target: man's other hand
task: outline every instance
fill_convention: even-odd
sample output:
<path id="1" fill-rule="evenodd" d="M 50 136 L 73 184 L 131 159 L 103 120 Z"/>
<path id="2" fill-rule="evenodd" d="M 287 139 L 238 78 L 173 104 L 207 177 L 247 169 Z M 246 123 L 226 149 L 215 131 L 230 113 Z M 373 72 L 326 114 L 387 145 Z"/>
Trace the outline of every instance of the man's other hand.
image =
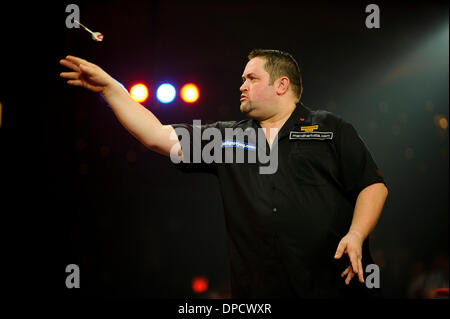
<path id="1" fill-rule="evenodd" d="M 345 280 L 346 285 L 348 285 L 353 277 L 357 274 L 360 282 L 364 283 L 362 263 L 362 247 L 363 239 L 362 235 L 355 231 L 351 230 L 341 240 L 336 251 L 334 258 L 339 260 L 345 252 L 350 260 L 350 264 L 344 271 L 341 275 L 341 277 L 347 276 Z"/>

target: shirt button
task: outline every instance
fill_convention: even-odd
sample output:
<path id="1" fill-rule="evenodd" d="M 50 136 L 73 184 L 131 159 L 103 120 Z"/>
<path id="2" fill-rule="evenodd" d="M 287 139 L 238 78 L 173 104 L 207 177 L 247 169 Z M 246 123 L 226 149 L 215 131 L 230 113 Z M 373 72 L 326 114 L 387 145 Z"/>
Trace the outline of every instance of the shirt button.
<path id="1" fill-rule="evenodd" d="M 273 212 L 276 213 L 277 212 L 277 208 L 273 208 Z"/>

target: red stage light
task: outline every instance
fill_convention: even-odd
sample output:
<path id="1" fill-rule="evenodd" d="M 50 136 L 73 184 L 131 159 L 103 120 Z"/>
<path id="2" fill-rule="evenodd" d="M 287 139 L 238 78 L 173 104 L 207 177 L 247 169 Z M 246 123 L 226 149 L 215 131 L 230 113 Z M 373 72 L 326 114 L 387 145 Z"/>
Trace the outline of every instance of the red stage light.
<path id="1" fill-rule="evenodd" d="M 193 103 L 197 101 L 199 97 L 199 91 L 198 87 L 194 84 L 192 83 L 188 83 L 183 86 L 180 92 L 181 97 L 183 100 L 184 101 L 188 103 Z"/>
<path id="2" fill-rule="evenodd" d="M 135 85 L 130 89 L 130 94 L 133 99 L 138 102 L 144 102 L 148 97 L 148 90 L 145 84 L 140 83 Z"/>
<path id="3" fill-rule="evenodd" d="M 207 289 L 208 291 L 208 285 L 209 283 L 207 278 L 205 277 L 194 277 L 192 280 L 192 290 L 196 293 L 201 293 L 206 291 Z"/>

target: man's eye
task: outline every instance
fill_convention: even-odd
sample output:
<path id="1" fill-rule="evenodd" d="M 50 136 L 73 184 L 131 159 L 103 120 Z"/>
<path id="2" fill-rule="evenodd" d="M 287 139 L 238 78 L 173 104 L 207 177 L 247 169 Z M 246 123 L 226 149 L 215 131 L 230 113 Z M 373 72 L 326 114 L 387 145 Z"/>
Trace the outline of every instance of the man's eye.
<path id="1" fill-rule="evenodd" d="M 249 77 L 247 78 L 252 81 L 256 78 L 251 77 Z M 244 79 L 242 79 L 243 84 L 246 80 Z"/>

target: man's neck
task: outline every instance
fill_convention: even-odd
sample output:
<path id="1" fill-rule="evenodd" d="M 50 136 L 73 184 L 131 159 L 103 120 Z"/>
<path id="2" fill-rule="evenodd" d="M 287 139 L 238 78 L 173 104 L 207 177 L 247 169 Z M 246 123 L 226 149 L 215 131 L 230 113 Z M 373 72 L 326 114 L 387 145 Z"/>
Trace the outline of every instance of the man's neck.
<path id="1" fill-rule="evenodd" d="M 285 123 L 289 118 L 296 107 L 296 104 L 293 104 L 288 107 L 283 109 L 284 110 L 267 119 L 259 122 L 260 126 L 264 129 L 266 137 L 270 147 L 271 147 L 274 139 Z"/>
<path id="2" fill-rule="evenodd" d="M 283 110 L 271 117 L 261 121 L 259 123 L 262 128 L 270 129 L 271 128 L 275 128 L 279 130 L 289 118 L 292 113 L 295 109 L 297 104 L 293 104 L 288 107 L 284 108 Z"/>

